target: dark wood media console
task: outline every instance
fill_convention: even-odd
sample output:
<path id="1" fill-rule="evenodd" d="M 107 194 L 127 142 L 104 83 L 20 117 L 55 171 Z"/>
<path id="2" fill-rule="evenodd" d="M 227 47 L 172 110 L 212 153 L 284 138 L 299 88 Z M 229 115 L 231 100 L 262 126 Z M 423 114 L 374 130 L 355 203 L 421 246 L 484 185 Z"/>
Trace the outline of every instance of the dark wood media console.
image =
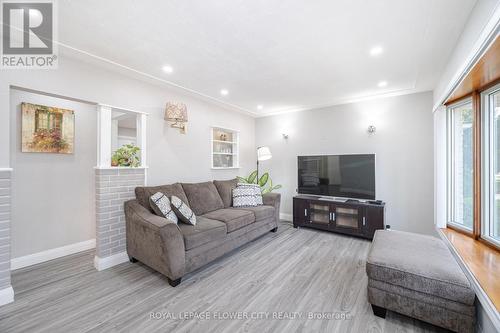
<path id="1" fill-rule="evenodd" d="M 385 202 L 375 203 L 362 202 L 355 200 L 350 200 L 343 202 L 321 199 L 319 197 L 303 195 L 298 195 L 293 198 L 293 224 L 295 228 L 300 227 L 308 227 L 351 235 L 365 238 L 372 239 L 376 230 L 385 228 L 384 218 L 385 212 Z"/>

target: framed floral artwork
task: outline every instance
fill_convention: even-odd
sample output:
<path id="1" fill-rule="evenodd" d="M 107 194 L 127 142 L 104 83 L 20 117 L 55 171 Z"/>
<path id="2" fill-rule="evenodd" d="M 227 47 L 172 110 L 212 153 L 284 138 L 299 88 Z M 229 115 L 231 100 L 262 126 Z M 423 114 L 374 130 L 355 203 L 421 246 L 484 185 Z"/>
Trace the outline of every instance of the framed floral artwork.
<path id="1" fill-rule="evenodd" d="M 60 108 L 26 103 L 21 103 L 22 119 L 22 152 L 73 154 L 74 149 L 74 140 L 75 124 L 74 111 Z"/>

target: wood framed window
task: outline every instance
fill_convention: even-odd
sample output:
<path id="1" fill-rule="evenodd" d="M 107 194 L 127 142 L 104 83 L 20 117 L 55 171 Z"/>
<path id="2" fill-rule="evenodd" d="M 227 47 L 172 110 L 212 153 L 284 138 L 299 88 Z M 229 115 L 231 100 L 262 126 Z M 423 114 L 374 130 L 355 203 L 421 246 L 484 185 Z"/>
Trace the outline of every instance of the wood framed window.
<path id="1" fill-rule="evenodd" d="M 472 237 L 500 251 L 500 79 L 493 85 L 489 85 L 483 90 L 477 91 L 447 105 L 447 227 Z"/>
<path id="2" fill-rule="evenodd" d="M 462 80 L 448 99 L 445 104 L 447 108 L 447 227 L 454 230 L 467 235 L 495 249 L 500 250 L 500 38 L 496 38 L 477 62 Z"/>

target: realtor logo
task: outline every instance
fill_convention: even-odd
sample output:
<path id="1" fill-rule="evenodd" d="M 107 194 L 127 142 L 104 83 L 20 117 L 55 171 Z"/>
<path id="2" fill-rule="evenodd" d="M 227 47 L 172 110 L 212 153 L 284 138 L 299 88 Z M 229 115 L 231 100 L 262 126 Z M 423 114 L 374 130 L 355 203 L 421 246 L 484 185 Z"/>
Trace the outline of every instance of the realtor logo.
<path id="1" fill-rule="evenodd" d="M 2 1 L 2 37 L 1 68 L 56 68 L 57 64 L 56 46 L 54 42 L 56 29 L 55 28 L 54 3 L 50 1 L 25 2 L 15 1 Z"/>

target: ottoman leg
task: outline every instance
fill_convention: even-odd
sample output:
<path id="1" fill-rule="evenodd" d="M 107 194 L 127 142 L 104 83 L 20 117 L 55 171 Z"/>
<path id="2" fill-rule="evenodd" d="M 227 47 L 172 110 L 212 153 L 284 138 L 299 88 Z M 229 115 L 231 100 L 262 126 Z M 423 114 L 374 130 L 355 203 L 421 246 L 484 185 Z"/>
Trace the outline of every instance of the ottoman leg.
<path id="1" fill-rule="evenodd" d="M 386 315 L 387 309 L 371 304 L 374 315 L 385 319 Z"/>

